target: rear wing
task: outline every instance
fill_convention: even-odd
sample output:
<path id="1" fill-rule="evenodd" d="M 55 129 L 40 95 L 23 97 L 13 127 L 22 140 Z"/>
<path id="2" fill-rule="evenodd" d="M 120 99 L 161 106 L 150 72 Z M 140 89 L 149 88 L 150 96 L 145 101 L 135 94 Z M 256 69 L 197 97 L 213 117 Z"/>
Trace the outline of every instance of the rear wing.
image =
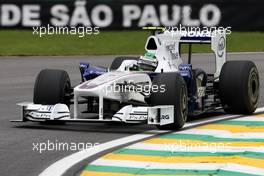
<path id="1" fill-rule="evenodd" d="M 225 33 L 224 32 L 216 31 L 211 31 L 213 32 L 207 31 L 177 31 L 169 30 L 165 27 L 154 27 L 150 26 L 152 27 L 145 27 L 141 28 L 144 30 L 148 30 L 152 32 L 152 35 L 156 35 L 160 34 L 171 35 L 172 37 L 176 36 L 180 36 L 179 39 L 180 39 L 179 42 L 182 43 L 208 43 L 208 44 L 212 42 L 212 38 L 216 37 L 217 34 L 221 34 L 221 33 L 225 35 Z"/>
<path id="2" fill-rule="evenodd" d="M 208 37 L 204 36 L 200 37 L 201 36 L 193 36 L 195 37 L 191 36 L 183 36 L 181 37 L 179 42 L 182 43 L 201 43 L 199 44 L 205 43 L 210 44 L 212 41 L 212 37 Z"/>
<path id="3" fill-rule="evenodd" d="M 143 27 L 144 30 L 150 30 L 154 34 L 148 37 L 145 47 L 146 51 L 158 53 L 162 50 L 164 51 L 168 48 L 173 48 L 172 52 L 176 58 L 180 58 L 180 44 L 185 43 L 189 44 L 189 52 L 188 63 L 191 63 L 192 44 L 211 44 L 211 49 L 215 56 L 215 62 L 216 60 L 215 67 L 216 69 L 214 75 L 214 79 L 218 79 L 223 65 L 226 61 L 226 35 L 225 31 L 220 31 L 216 30 L 211 32 L 209 31 L 172 31 L 168 30 L 164 27 Z"/>

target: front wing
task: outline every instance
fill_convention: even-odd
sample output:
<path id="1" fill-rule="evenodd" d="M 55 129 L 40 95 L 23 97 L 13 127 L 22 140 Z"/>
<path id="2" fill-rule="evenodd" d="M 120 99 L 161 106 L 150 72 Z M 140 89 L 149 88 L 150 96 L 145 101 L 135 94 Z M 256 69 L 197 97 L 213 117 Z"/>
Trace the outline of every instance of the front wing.
<path id="1" fill-rule="evenodd" d="M 21 120 L 10 120 L 13 122 L 24 122 L 28 121 L 39 122 L 45 122 L 49 121 L 50 122 L 54 121 L 75 122 L 111 122 L 136 123 L 144 123 L 156 125 L 165 125 L 174 123 L 174 106 L 172 105 L 148 106 L 136 106 L 128 105 L 123 107 L 110 118 L 102 117 L 97 116 L 97 118 L 88 118 L 90 117 L 84 118 L 72 117 L 69 109 L 67 105 L 63 104 L 47 105 L 43 105 L 30 103 L 24 102 L 26 103 L 20 103 L 17 105 L 21 106 Z"/>

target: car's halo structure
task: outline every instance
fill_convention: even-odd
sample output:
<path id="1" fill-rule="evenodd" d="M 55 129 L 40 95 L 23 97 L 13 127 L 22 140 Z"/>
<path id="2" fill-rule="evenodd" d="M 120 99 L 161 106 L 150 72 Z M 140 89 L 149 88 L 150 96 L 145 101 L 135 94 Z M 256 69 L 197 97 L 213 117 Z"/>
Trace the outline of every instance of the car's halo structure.
<path id="1" fill-rule="evenodd" d="M 28 121 L 53 123 L 60 122 L 100 122 L 117 121 L 127 123 L 144 123 L 156 125 L 160 129 L 178 129 L 182 127 L 186 121 L 187 117 L 221 109 L 224 109 L 227 113 L 244 114 L 250 114 L 254 112 L 257 107 L 259 95 L 259 78 L 257 69 L 254 63 L 250 61 L 226 61 L 226 37 L 224 32 L 214 32 L 209 35 L 199 33 L 193 34 L 168 31 L 155 31 L 154 34 L 149 36 L 145 44 L 146 55 L 139 57 L 118 57 L 114 60 L 109 68 L 92 66 L 88 63 L 81 63 L 80 68 L 82 83 L 72 88 L 69 77 L 66 71 L 60 70 L 44 69 L 37 76 L 34 89 L 33 103 L 19 103 L 22 108 L 22 119 L 13 121 L 20 121 L 24 122 Z M 198 68 L 192 68 L 191 59 L 191 46 L 194 44 L 209 44 L 214 55 L 215 63 L 215 72 L 210 74 Z M 181 57 L 180 46 L 183 42 L 189 46 L 188 63 L 184 64 Z"/>

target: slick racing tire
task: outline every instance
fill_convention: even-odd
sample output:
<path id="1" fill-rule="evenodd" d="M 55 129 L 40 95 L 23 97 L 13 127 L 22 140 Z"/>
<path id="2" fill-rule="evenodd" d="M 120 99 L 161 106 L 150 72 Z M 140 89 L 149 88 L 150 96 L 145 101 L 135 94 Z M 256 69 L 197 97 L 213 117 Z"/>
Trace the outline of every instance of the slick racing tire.
<path id="1" fill-rule="evenodd" d="M 35 82 L 34 91 L 34 95 L 33 100 L 35 104 L 52 105 L 54 105 L 58 103 L 61 103 L 69 105 L 70 104 L 71 92 L 71 85 L 69 76 L 66 71 L 62 70 L 45 69 L 40 72 L 37 77 Z"/>
<path id="2" fill-rule="evenodd" d="M 158 125 L 157 127 L 162 130 L 176 130 L 182 128 L 185 123 L 187 119 L 188 109 L 188 98 L 186 82 L 184 80 L 178 73 L 164 73 L 157 75 L 153 80 L 152 84 L 159 87 L 164 86 L 165 91 L 161 91 L 153 92 L 153 90 L 149 99 L 149 103 L 152 105 L 174 105 L 174 122 L 173 124 L 163 125 L 162 126 Z"/>
<path id="3" fill-rule="evenodd" d="M 252 114 L 256 109 L 258 104 L 259 92 L 259 75 L 256 66 L 253 62 L 249 61 L 227 61 L 223 66 L 220 74 L 219 85 L 219 90 L 220 98 L 222 105 L 227 113 L 240 114 Z"/>
<path id="4" fill-rule="evenodd" d="M 120 66 L 124 60 L 138 60 L 138 57 L 116 57 L 113 61 L 110 67 L 110 70 L 117 70 Z"/>

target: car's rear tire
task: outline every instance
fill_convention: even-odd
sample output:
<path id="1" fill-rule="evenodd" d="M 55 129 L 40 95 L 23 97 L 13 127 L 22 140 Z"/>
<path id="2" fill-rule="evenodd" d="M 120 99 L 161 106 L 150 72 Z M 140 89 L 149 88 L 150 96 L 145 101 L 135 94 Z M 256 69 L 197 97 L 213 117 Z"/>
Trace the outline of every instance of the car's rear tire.
<path id="1" fill-rule="evenodd" d="M 69 105 L 70 100 L 71 88 L 71 84 L 69 76 L 66 71 L 62 70 L 44 69 L 38 75 L 35 82 L 34 90 L 34 94 L 33 101 L 35 104 L 52 105 L 59 103 L 61 103 Z"/>
<path id="2" fill-rule="evenodd" d="M 117 70 L 120 66 L 124 60 L 138 60 L 138 57 L 116 57 L 113 61 L 110 67 L 110 70 Z"/>
<path id="3" fill-rule="evenodd" d="M 181 128 L 185 123 L 187 119 L 188 111 L 188 98 L 186 82 L 184 80 L 178 73 L 164 73 L 157 75 L 153 80 L 153 85 L 155 85 L 159 86 L 164 85 L 165 91 L 163 92 L 160 91 L 156 92 L 152 92 L 151 95 L 149 99 L 149 103 L 152 105 L 174 105 L 174 122 L 175 123 L 161 126 L 156 126 L 160 129 L 165 130 L 176 130 Z"/>
<path id="4" fill-rule="evenodd" d="M 256 109 L 258 104 L 259 92 L 259 77 L 257 68 L 255 64 L 251 61 L 227 61 L 223 66 L 220 74 L 219 83 L 219 89 L 220 99 L 222 104 L 224 108 L 227 113 L 242 114 L 252 114 Z"/>

